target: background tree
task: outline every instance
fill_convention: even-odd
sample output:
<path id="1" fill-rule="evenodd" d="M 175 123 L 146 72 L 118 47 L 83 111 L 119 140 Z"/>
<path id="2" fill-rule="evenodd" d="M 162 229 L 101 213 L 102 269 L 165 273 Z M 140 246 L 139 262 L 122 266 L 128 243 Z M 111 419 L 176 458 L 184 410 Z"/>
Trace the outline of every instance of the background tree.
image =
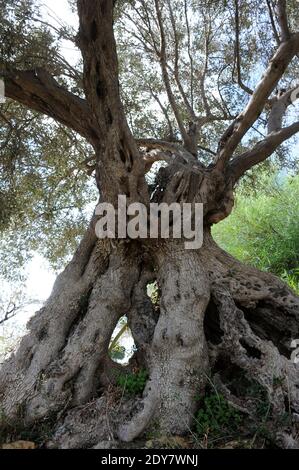
<path id="1" fill-rule="evenodd" d="M 17 352 L 2 367 L 0 375 L 1 408 L 6 424 L 19 421 L 27 428 L 47 420 L 52 424 L 48 446 L 68 447 L 91 446 L 110 436 L 129 442 L 153 426 L 168 434 L 183 434 L 192 426 L 198 395 L 203 395 L 210 378 L 234 407 L 249 417 L 256 411 L 252 400 L 232 387 L 230 378 L 237 375 L 260 386 L 268 398 L 274 429 L 287 410 L 291 417 L 299 412 L 298 367 L 290 361 L 291 340 L 298 337 L 299 301 L 294 292 L 275 276 L 241 264 L 217 246 L 211 235 L 211 226 L 227 217 L 233 208 L 235 186 L 248 170 L 273 156 L 296 166 L 287 150 L 278 148 L 299 131 L 299 123 L 290 107 L 298 71 L 299 38 L 297 1 L 207 1 L 160 0 L 146 1 L 78 0 L 79 31 L 77 35 L 63 24 L 49 25 L 39 14 L 34 0 L 1 2 L 1 26 L 2 44 L 0 71 L 9 101 L 1 108 L 2 134 L 1 226 L 6 237 L 13 233 L 40 233 L 43 237 L 28 244 L 31 249 L 46 243 L 46 250 L 54 259 L 62 259 L 79 237 L 86 222 L 84 208 L 95 192 L 88 179 L 95 181 L 97 198 L 117 205 L 117 195 L 125 194 L 129 202 L 204 202 L 204 245 L 198 250 L 184 250 L 184 240 L 97 240 L 95 233 L 96 216 L 93 216 L 69 264 L 57 279 L 48 302 L 29 323 L 29 333 L 23 339 Z M 141 399 L 121 401 L 116 411 L 109 383 L 113 382 L 113 367 L 108 355 L 109 342 L 118 319 L 126 313 L 137 348 L 134 363 L 148 370 L 149 377 Z M 61 39 L 75 40 L 82 56 L 76 67 L 67 63 L 61 51 Z M 147 294 L 147 284 L 156 281 L 159 287 L 159 304 L 153 304 Z M 152 176 L 146 175 L 155 161 L 166 161 Z M 47 244 L 53 233 L 60 243 Z"/>

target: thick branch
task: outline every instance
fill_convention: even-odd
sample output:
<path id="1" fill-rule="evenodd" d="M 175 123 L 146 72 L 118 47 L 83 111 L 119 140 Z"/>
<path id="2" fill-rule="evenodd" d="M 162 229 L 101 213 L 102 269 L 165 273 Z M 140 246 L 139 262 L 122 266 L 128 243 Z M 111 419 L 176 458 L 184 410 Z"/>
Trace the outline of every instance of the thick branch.
<path id="1" fill-rule="evenodd" d="M 148 149 L 167 151 L 171 152 L 177 156 L 182 157 L 188 162 L 194 162 L 194 156 L 183 147 L 180 143 L 164 141 L 159 139 L 143 138 L 145 139 L 136 139 L 137 145 L 140 147 L 144 147 Z"/>
<path id="2" fill-rule="evenodd" d="M 142 199 L 146 201 L 148 197 L 144 176 L 144 164 L 140 156 L 134 139 L 129 129 L 120 97 L 118 73 L 118 64 L 115 40 L 113 30 L 113 0 L 100 0 L 94 3 L 87 0 L 77 0 L 80 25 L 78 37 L 78 43 L 82 53 L 84 65 L 84 85 L 86 97 L 99 129 L 101 144 L 97 150 L 97 175 L 104 197 L 112 202 L 116 200 L 119 193 L 124 193 L 136 200 Z"/>
<path id="3" fill-rule="evenodd" d="M 288 41 L 281 44 L 271 61 L 261 80 L 255 90 L 246 108 L 237 118 L 227 130 L 219 142 L 219 149 L 215 163 L 218 170 L 223 170 L 242 138 L 260 115 L 269 96 L 274 89 L 277 83 L 282 76 L 291 60 L 299 50 L 299 33 L 295 33 Z"/>
<path id="4" fill-rule="evenodd" d="M 87 139 L 90 143 L 94 144 L 99 138 L 97 134 L 96 127 L 87 104 L 85 100 L 73 94 L 58 84 L 54 78 L 44 69 L 38 68 L 34 70 L 23 71 L 17 70 L 1 70 L 0 75 L 3 76 L 5 83 L 5 92 L 6 96 L 36 111 L 46 115 L 74 130 Z"/>
<path id="5" fill-rule="evenodd" d="M 291 93 L 299 87 L 296 86 L 286 92 L 283 90 L 278 93 L 276 97 L 271 100 L 270 101 L 271 110 L 269 115 L 268 122 L 268 134 L 275 132 L 281 129 L 282 125 L 283 117 L 289 105 L 292 103 L 291 98 Z"/>
<path id="6" fill-rule="evenodd" d="M 233 177 L 236 182 L 248 169 L 261 162 L 266 159 L 276 150 L 278 146 L 298 132 L 299 132 L 299 121 L 290 126 L 282 129 L 277 132 L 272 132 L 267 138 L 260 142 L 256 144 L 252 150 L 245 152 L 236 158 L 231 162 L 230 167 L 233 172 Z"/>

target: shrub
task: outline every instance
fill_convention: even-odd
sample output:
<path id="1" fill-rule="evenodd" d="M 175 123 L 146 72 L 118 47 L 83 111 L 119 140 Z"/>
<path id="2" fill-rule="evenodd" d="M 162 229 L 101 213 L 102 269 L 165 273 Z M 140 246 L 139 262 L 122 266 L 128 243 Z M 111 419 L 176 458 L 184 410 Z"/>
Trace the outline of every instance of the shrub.
<path id="1" fill-rule="evenodd" d="M 213 227 L 213 234 L 216 241 L 227 251 L 240 260 L 265 271 L 270 271 L 284 279 L 294 290 L 299 291 L 299 176 L 284 179 L 280 184 L 278 178 L 262 176 L 264 184 L 257 194 L 245 192 L 241 188 L 237 194 L 235 208 L 230 217 Z"/>
<path id="2" fill-rule="evenodd" d="M 226 433 L 231 434 L 232 431 L 236 431 L 242 419 L 241 414 L 231 406 L 221 394 L 214 393 L 205 397 L 201 408 L 196 415 L 196 430 L 198 437 L 203 438 L 207 436 L 214 438 L 224 437 Z"/>

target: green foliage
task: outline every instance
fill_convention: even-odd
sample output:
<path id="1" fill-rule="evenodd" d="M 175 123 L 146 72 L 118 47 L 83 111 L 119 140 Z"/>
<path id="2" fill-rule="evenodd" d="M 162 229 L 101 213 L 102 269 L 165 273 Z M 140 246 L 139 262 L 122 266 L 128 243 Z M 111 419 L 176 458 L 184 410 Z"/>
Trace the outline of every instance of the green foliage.
<path id="1" fill-rule="evenodd" d="M 112 360 L 116 362 L 123 361 L 123 358 L 124 360 L 126 354 L 126 350 L 124 346 L 117 344 L 116 343 L 110 351 L 109 350 L 109 355 Z"/>
<path id="2" fill-rule="evenodd" d="M 123 336 L 129 329 L 127 317 L 123 315 L 119 321 L 112 336 L 108 350 L 108 353 L 111 359 L 116 362 L 123 362 L 127 354 L 127 360 L 129 357 L 130 351 L 126 349 L 126 347 L 120 343 Z M 115 334 L 116 330 L 118 332 Z"/>
<path id="3" fill-rule="evenodd" d="M 145 369 L 141 369 L 134 373 L 121 373 L 117 378 L 117 385 L 123 389 L 125 394 L 132 396 L 138 395 L 142 394 L 148 378 L 148 373 Z"/>
<path id="4" fill-rule="evenodd" d="M 91 150 L 85 143 L 72 132 L 68 132 L 61 126 L 32 112 L 24 110 L 18 105 L 9 101 L 0 107 L 10 123 L 17 119 L 19 124 L 1 153 L 0 170 L 0 242 L 1 274 L 8 279 L 12 279 L 34 252 L 38 252 L 46 257 L 55 269 L 60 269 L 77 246 L 78 242 L 87 226 L 90 215 L 86 207 L 92 202 L 94 207 L 97 200 L 96 189 L 81 164 L 86 158 Z M 0 129 L 0 147 L 10 131 L 10 126 L 2 125 Z"/>
<path id="5" fill-rule="evenodd" d="M 285 412 L 280 415 L 273 415 L 272 410 L 272 406 L 269 400 L 266 389 L 258 383 L 251 380 L 246 392 L 246 397 L 250 399 L 255 405 L 255 414 L 248 420 L 247 425 L 248 430 L 253 436 L 251 447 L 254 447 L 255 442 L 261 438 L 267 441 L 269 446 L 275 445 L 277 437 L 273 429 L 281 429 L 291 425 L 292 421 L 291 413 Z M 285 377 L 277 377 L 273 376 L 273 387 L 280 387 L 285 379 Z"/>
<path id="6" fill-rule="evenodd" d="M 285 270 L 282 272 L 281 277 L 299 296 L 299 268 L 295 268 L 295 269 L 288 270 L 290 271 Z"/>
<path id="7" fill-rule="evenodd" d="M 74 251 L 91 217 L 85 207 L 91 203 L 94 209 L 98 194 L 83 163 L 94 152 L 84 140 L 74 132 L 60 124 L 11 100 L 7 99 L 0 107 L 0 147 L 1 151 L 0 168 L 0 245 L 1 273 L 6 279 L 15 281 L 23 267 L 30 258 L 33 252 L 38 252 L 46 257 L 55 269 L 61 269 Z M 74 28 L 67 25 L 64 21 L 45 19 L 44 12 L 49 8 L 38 0 L 0 0 L 0 67 L 24 70 L 42 67 L 51 72 L 61 85 L 79 95 L 83 95 L 81 84 L 81 62 L 75 58 L 71 67 L 63 55 L 67 40 L 72 47 L 76 32 Z"/>
<path id="8" fill-rule="evenodd" d="M 262 423 L 268 419 L 271 409 L 271 405 L 268 398 L 266 390 L 257 382 L 251 381 L 247 389 L 246 395 L 254 400 L 256 407 L 256 418 L 258 423 Z M 276 385 L 280 384 L 281 378 L 273 378 L 273 384 Z"/>
<path id="9" fill-rule="evenodd" d="M 213 393 L 205 397 L 202 406 L 196 416 L 196 431 L 199 438 L 203 438 L 206 436 L 213 439 L 214 438 L 225 437 L 225 435 L 236 431 L 242 420 L 241 414 L 231 406 L 221 394 Z"/>
<path id="10" fill-rule="evenodd" d="M 245 192 L 242 187 L 237 194 L 235 209 L 229 218 L 220 223 L 213 228 L 213 234 L 216 240 L 223 248 L 242 261 L 265 271 L 270 271 L 282 277 L 294 290 L 299 291 L 299 176 L 287 178 L 281 183 L 277 177 L 261 176 L 261 184 L 264 188 L 260 188 L 258 194 Z"/>

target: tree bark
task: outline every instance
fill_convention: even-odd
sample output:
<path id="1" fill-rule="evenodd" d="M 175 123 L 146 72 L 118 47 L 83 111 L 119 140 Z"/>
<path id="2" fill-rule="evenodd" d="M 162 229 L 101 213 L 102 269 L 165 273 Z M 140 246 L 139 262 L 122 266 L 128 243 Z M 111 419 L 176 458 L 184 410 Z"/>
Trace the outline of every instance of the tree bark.
<path id="1" fill-rule="evenodd" d="M 111 336 L 119 318 L 130 309 L 130 295 L 138 278 L 139 264 L 134 259 L 134 250 L 126 254 L 127 246 L 121 246 L 110 254 L 109 244 L 97 242 L 92 235 L 92 250 L 89 242 L 83 249 L 90 251 L 87 263 L 82 271 L 79 265 L 86 252 L 78 249 L 79 260 L 75 257 L 56 282 L 51 296 L 45 305 L 28 324 L 29 332 L 23 339 L 17 352 L 2 366 L 0 380 L 1 408 L 7 420 L 22 420 L 27 425 L 62 410 L 66 407 L 84 403 L 93 396 L 98 385 L 101 366 L 105 361 Z M 81 249 L 90 236 L 88 232 L 81 245 Z"/>
<path id="2" fill-rule="evenodd" d="M 284 2 L 280 2 L 279 17 L 282 42 L 246 106 L 220 139 L 214 162 L 206 168 L 197 158 L 196 131 L 191 142 L 169 87 L 165 62 L 165 35 L 159 2 L 155 1 L 161 39 L 161 63 L 166 87 L 185 146 L 151 139 L 140 139 L 139 144 L 146 149 L 154 148 L 166 152 L 167 167 L 159 170 L 151 201 L 171 203 L 204 203 L 204 242 L 199 250 L 185 250 L 181 242 L 158 240 L 96 240 L 94 218 L 71 262 L 57 280 L 49 300 L 29 323 L 29 331 L 14 354 L 1 366 L 0 377 L 1 428 L 16 424 L 28 427 L 50 423 L 51 435 L 47 440 L 48 447 L 70 448 L 95 446 L 99 440 L 115 439 L 130 442 L 152 427 L 164 434 L 182 434 L 190 432 L 197 405 L 196 396 L 204 394 L 207 381 L 219 387 L 233 406 L 250 416 L 256 413 L 253 404 L 246 394 L 238 393 L 227 376 L 230 371 L 258 384 L 265 391 L 275 420 L 286 411 L 294 418 L 299 412 L 299 366 L 290 360 L 292 340 L 299 337 L 299 298 L 274 276 L 243 265 L 219 248 L 211 238 L 210 226 L 228 216 L 233 208 L 233 186 L 247 169 L 269 157 L 279 145 L 299 130 L 298 122 L 280 130 L 275 127 L 270 135 L 252 149 L 230 160 L 245 135 L 260 115 L 272 92 L 299 48 L 299 33 L 289 35 Z M 96 180 L 102 200 L 117 204 L 118 195 L 126 195 L 128 202 L 150 203 L 150 191 L 145 179 L 146 161 L 152 163 L 153 159 L 142 158 L 128 125 L 120 96 L 116 47 L 113 31 L 113 0 L 78 0 L 80 27 L 77 41 L 83 56 L 85 101 L 66 91 L 45 71 L 2 71 L 9 97 L 53 118 L 78 132 L 94 146 L 96 165 Z M 112 376 L 114 369 L 108 355 L 109 341 L 119 318 L 125 313 L 128 317 L 138 350 L 134 361 L 148 370 L 149 378 L 142 397 L 131 399 L 120 396 Z M 160 312 L 155 311 L 146 295 L 147 282 L 157 280 L 160 291 Z"/>
<path id="3" fill-rule="evenodd" d="M 158 270 L 158 281 L 161 288 L 160 313 L 149 352 L 149 363 L 150 377 L 144 393 L 143 409 L 130 423 L 123 426 L 118 433 L 121 440 L 130 441 L 144 431 L 150 422 L 155 422 L 155 427 L 160 429 L 160 433 L 168 433 L 179 434 L 186 431 L 191 425 L 196 405 L 196 396 L 203 392 L 209 367 L 207 349 L 203 329 L 204 314 L 209 300 L 209 284 L 206 274 L 196 253 L 190 252 L 179 245 L 175 244 L 168 246 L 162 246 L 155 254 Z"/>
<path id="4" fill-rule="evenodd" d="M 17 352 L 3 364 L 0 374 L 1 409 L 6 423 L 22 423 L 25 428 L 44 422 L 51 422 L 51 435 L 47 446 L 60 448 L 91 447 L 107 439 L 131 441 L 153 428 L 163 434 L 184 434 L 192 429 L 199 396 L 204 394 L 207 382 L 215 384 L 233 406 L 250 416 L 254 415 L 254 407 L 248 397 L 236 394 L 226 379 L 227 370 L 242 370 L 247 380 L 255 381 L 264 389 L 275 416 L 279 417 L 287 410 L 295 415 L 299 413 L 299 386 L 298 366 L 290 360 L 292 339 L 299 337 L 299 299 L 279 279 L 274 276 L 243 265 L 220 249 L 212 239 L 209 230 L 205 230 L 204 243 L 200 250 L 187 250 L 178 242 L 157 242 L 151 249 L 142 250 L 139 243 L 118 243 L 113 248 L 108 241 L 98 242 L 91 234 L 93 223 L 70 264 L 57 280 L 50 298 L 43 309 L 29 322 L 29 332 L 23 339 Z M 148 370 L 149 376 L 142 398 L 128 399 L 117 394 L 113 379 L 111 360 L 107 356 L 110 339 L 119 317 L 128 314 L 130 325 L 138 347 L 137 362 Z M 146 293 L 146 285 L 156 279 L 161 292 L 159 313 L 154 313 Z"/>

